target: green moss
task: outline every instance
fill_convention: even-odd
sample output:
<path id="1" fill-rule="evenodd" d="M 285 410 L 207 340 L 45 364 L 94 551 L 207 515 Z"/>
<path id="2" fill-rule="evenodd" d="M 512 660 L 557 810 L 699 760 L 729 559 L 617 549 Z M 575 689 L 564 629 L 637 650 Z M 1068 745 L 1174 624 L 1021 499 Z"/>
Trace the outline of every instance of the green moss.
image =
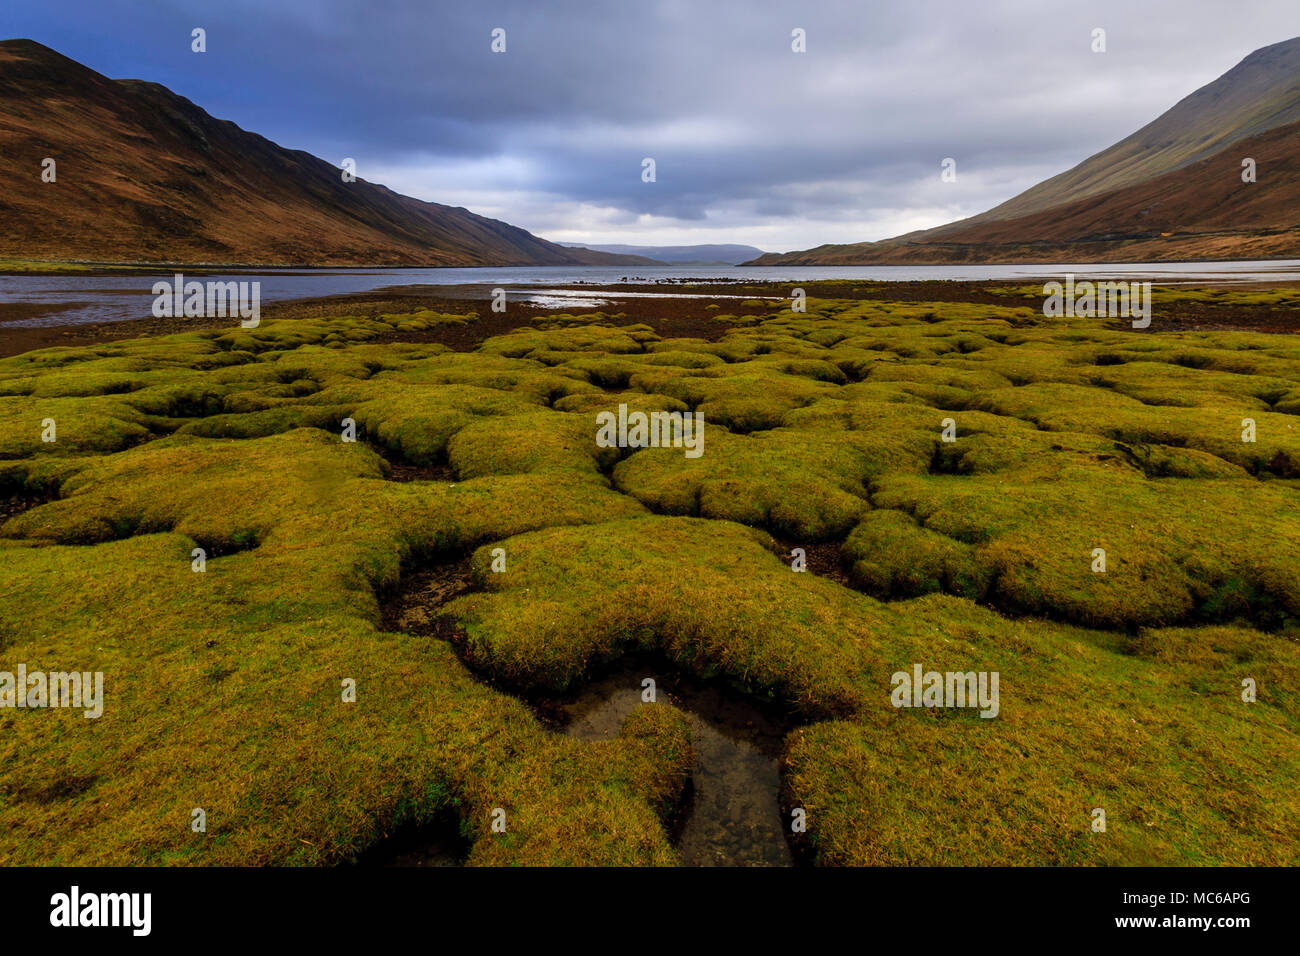
<path id="1" fill-rule="evenodd" d="M 938 596 L 908 606 L 915 631 L 926 637 L 914 658 L 939 671 L 967 667 L 954 660 L 953 645 L 972 644 L 998 648 L 1001 710 L 996 720 L 954 719 L 941 711 L 897 710 L 877 721 L 819 723 L 791 734 L 787 780 L 793 804 L 806 808 L 815 859 L 826 865 L 948 865 L 1035 864 L 1045 865 L 1294 864 L 1297 809 L 1286 783 L 1297 771 L 1294 653 L 1272 636 L 1246 630 L 1150 631 L 1135 649 L 1110 635 L 1012 620 Z M 1272 688 L 1272 700 L 1246 705 L 1239 696 L 1246 676 Z M 1092 832 L 1095 808 L 1106 811 L 1106 832 Z"/>
<path id="2" fill-rule="evenodd" d="M 705 420 L 703 453 L 697 458 L 687 458 L 684 449 L 666 448 L 642 450 L 619 464 L 614 471 L 614 484 L 656 512 L 724 519 L 762 527 L 807 541 L 819 541 L 844 535 L 866 508 L 864 481 L 872 451 L 858 437 L 813 430 L 778 429 L 747 437 L 711 427 Z"/>
<path id="3" fill-rule="evenodd" d="M 789 707 L 802 724 L 786 739 L 785 791 L 808 812 L 810 845 L 820 863 L 1286 863 L 1298 860 L 1300 553 L 1300 349 L 1291 338 L 1242 332 L 1137 334 L 1086 321 L 1051 321 L 1009 296 L 1007 306 L 810 298 L 808 312 L 745 316 L 717 342 L 668 338 L 605 313 L 552 316 L 465 353 L 393 339 L 476 318 L 435 313 L 308 319 L 23 355 L 0 361 L 0 491 L 15 498 L 0 529 L 0 663 L 105 672 L 106 715 L 94 722 L 69 712 L 0 711 L 0 858 L 16 863 L 320 864 L 351 859 L 398 826 L 455 814 L 477 864 L 666 864 L 674 859 L 665 822 L 680 800 L 693 755 L 684 716 L 664 704 L 638 708 L 615 740 L 591 745 L 548 731 L 507 689 L 546 692 L 579 686 L 606 661 L 644 651 L 757 700 Z M 409 568 L 473 550 L 474 589 L 440 608 L 463 629 L 463 645 L 383 627 L 382 602 Z M 1000 672 L 1000 716 L 892 708 L 890 675 L 919 663 L 927 669 Z M 596 414 L 619 407 L 704 414 L 705 450 L 597 448 Z M 851 588 L 792 568 L 776 556 L 768 532 L 843 555 Z M 1257 293 L 1187 290 L 1187 302 L 1239 308 Z M 398 464 L 450 468 L 393 482 Z M 206 836 L 188 829 L 193 807 L 209 811 Z M 1092 808 L 1107 809 L 1108 833 L 1091 833 Z M 358 681 L 357 703 L 340 700 L 346 677 Z M 1258 702 L 1241 701 L 1244 679 L 1258 683 Z M 44 419 L 56 420 L 57 441 L 41 442 Z M 343 420 L 356 422 L 358 442 L 343 441 Z M 192 571 L 194 548 L 206 551 L 206 571 Z"/>

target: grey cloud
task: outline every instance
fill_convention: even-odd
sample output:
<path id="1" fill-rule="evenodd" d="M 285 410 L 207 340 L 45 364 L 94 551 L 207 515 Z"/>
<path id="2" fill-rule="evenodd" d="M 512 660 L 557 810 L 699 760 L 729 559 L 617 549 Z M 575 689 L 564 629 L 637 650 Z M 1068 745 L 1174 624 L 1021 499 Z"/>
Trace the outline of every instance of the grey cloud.
<path id="1" fill-rule="evenodd" d="M 1256 0 L 1225 5 L 1215 0 L 1096 0 L 1090 3 L 809 0 L 802 2 L 674 0 L 640 3 L 515 0 L 286 0 L 269 11 L 263 0 L 170 0 L 145 5 L 118 0 L 79 0 L 15 11 L 9 29 L 33 36 L 106 73 L 157 79 L 220 115 L 289 146 L 390 171 L 394 187 L 416 185 L 420 197 L 460 205 L 475 196 L 512 223 L 583 239 L 583 210 L 601 209 L 601 225 L 619 234 L 591 236 L 592 241 L 642 241 L 638 217 L 652 217 L 659 232 L 736 229 L 731 241 L 749 242 L 748 229 L 787 248 L 819 243 L 818 223 L 874 239 L 898 221 L 976 213 L 1125 136 L 1256 48 L 1300 33 L 1293 0 Z M 937 164 L 947 155 L 958 159 L 959 183 L 940 189 Z M 194 24 L 209 30 L 209 54 L 191 55 L 187 35 Z M 1094 26 L 1108 30 L 1108 53 L 1092 54 L 1088 39 Z M 507 29 L 507 54 L 490 53 L 490 30 Z M 658 162 L 658 183 L 640 182 L 642 156 Z M 807 30 L 808 53 L 791 53 L 790 30 Z"/>

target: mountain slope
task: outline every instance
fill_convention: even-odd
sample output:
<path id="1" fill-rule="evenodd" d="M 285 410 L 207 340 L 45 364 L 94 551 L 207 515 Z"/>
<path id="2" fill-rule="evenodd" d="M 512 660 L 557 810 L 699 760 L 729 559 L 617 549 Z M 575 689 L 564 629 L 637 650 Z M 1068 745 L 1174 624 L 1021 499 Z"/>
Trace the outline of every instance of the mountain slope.
<path id="1" fill-rule="evenodd" d="M 1237 142 L 1212 157 L 1140 183 L 1074 201 L 1019 218 L 978 223 L 967 219 L 962 228 L 905 240 L 824 247 L 778 257 L 780 265 L 919 264 L 928 262 L 1155 261 L 1188 259 L 1300 257 L 1300 122 Z M 1246 183 L 1241 180 L 1241 158 L 1248 155 L 1257 161 L 1257 182 Z M 754 264 L 764 264 L 775 257 L 763 257 Z"/>
<path id="2" fill-rule="evenodd" d="M 1014 218 L 1048 209 L 1063 203 L 1133 184 L 1205 159 L 1241 139 L 1300 121 L 1300 37 L 1255 50 L 1226 74 L 1197 90 L 1138 131 L 1074 167 L 965 222 L 969 223 Z"/>
<path id="3" fill-rule="evenodd" d="M 363 180 L 344 183 L 340 169 L 303 151 L 285 149 L 228 121 L 215 119 L 193 103 L 157 84 L 134 80 L 111 80 L 31 40 L 0 41 L 0 154 L 6 185 L 0 196 L 0 257 L 196 263 L 419 265 L 439 266 L 625 264 L 637 259 L 560 247 L 504 222 L 475 215 L 465 209 L 416 200 Z M 46 156 L 57 162 L 57 182 L 43 183 L 40 174 Z"/>
<path id="4" fill-rule="evenodd" d="M 833 264 L 974 261 L 1041 261 L 1046 259 L 1147 260 L 1281 256 L 1300 255 L 1300 171 L 1300 42 L 1299 38 L 1259 49 L 1221 77 L 1187 97 L 1147 126 L 1066 172 L 1049 179 L 978 216 L 879 242 L 824 246 L 800 252 L 759 257 L 751 264 Z M 1248 155 L 1258 162 L 1258 183 L 1241 182 L 1241 160 Z"/>

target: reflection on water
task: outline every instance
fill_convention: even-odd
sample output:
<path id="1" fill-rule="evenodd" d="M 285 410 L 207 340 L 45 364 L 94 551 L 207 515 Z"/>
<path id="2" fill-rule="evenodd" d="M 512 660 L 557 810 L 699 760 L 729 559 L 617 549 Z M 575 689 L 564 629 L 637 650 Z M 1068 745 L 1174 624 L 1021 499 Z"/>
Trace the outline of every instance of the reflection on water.
<path id="1" fill-rule="evenodd" d="M 613 740 L 626 717 L 638 706 L 656 706 L 668 701 L 682 710 L 690 721 L 695 758 L 692 796 L 678 827 L 676 848 L 683 865 L 789 866 L 793 863 L 779 807 L 779 754 L 787 729 L 736 694 L 643 667 L 630 666 L 585 687 L 575 699 L 548 703 L 547 711 L 559 714 L 565 733 L 585 741 Z M 642 681 L 646 676 L 655 678 L 658 704 L 642 704 Z"/>
<path id="2" fill-rule="evenodd" d="M 606 285 L 625 282 L 676 282 L 696 280 L 795 282 L 840 279 L 903 281 L 936 280 L 981 281 L 1059 277 L 1068 272 L 1080 276 L 1145 279 L 1162 285 L 1211 280 L 1215 284 L 1266 281 L 1300 281 L 1300 260 L 1202 263 L 894 266 L 668 266 L 540 267 L 260 270 L 234 274 L 203 274 L 202 281 L 260 280 L 262 303 L 423 285 L 546 286 L 574 284 Z M 2 327 L 91 324 L 149 317 L 154 299 L 151 290 L 155 282 L 173 282 L 175 271 L 114 276 L 88 275 L 0 275 L 0 306 L 12 304 L 48 306 L 48 312 L 3 323 Z M 560 307 L 597 304 L 564 302 Z"/>

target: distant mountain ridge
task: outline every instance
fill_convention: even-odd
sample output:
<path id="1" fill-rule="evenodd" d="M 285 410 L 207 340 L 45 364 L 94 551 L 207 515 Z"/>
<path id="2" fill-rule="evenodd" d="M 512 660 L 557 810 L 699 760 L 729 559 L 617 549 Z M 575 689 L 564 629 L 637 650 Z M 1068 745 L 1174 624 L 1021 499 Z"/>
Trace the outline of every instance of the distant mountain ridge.
<path id="1" fill-rule="evenodd" d="M 454 207 L 414 199 L 360 178 L 344 183 L 341 169 L 304 151 L 286 149 L 229 121 L 215 119 L 194 103 L 154 82 L 109 79 L 33 40 L 0 40 L 0 153 L 7 173 L 0 195 L 0 257 L 57 260 L 268 265 L 419 265 L 436 266 L 641 264 L 637 258 L 565 248 L 509 224 Z M 55 159 L 56 182 L 41 181 L 42 162 Z"/>
<path id="2" fill-rule="evenodd" d="M 1112 146 L 977 216 L 882 241 L 826 246 L 784 254 L 770 254 L 751 261 L 753 265 L 837 265 L 879 263 L 1082 260 L 1107 261 L 1300 256 L 1300 37 L 1256 50 L 1218 79 L 1190 94 L 1152 122 Z M 1257 182 L 1242 182 L 1242 159 L 1256 159 Z"/>
<path id="3" fill-rule="evenodd" d="M 737 244 L 705 244 L 674 246 L 633 245 L 621 244 L 590 244 L 560 243 L 568 248 L 584 248 L 608 253 L 623 254 L 645 257 L 666 264 L 739 264 L 764 254 L 762 250 L 752 246 Z"/>

